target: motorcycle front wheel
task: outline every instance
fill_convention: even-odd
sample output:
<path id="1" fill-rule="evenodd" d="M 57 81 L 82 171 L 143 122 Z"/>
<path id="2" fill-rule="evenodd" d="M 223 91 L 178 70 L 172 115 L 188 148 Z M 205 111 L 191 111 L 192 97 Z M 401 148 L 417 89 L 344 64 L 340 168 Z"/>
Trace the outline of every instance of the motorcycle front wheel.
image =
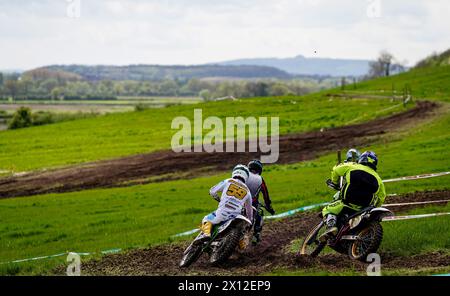
<path id="1" fill-rule="evenodd" d="M 319 254 L 323 249 L 326 245 L 326 242 L 320 242 L 318 239 L 322 233 L 326 230 L 325 223 L 322 221 L 314 227 L 308 234 L 304 240 L 300 250 L 300 254 L 303 255 L 314 257 L 318 256 Z"/>
<path id="2" fill-rule="evenodd" d="M 194 244 L 188 247 L 189 249 L 185 251 L 185 255 L 184 253 L 182 260 L 180 262 L 179 266 L 183 268 L 186 267 L 190 266 L 193 263 L 199 258 L 202 252 L 202 245 L 196 245 Z"/>

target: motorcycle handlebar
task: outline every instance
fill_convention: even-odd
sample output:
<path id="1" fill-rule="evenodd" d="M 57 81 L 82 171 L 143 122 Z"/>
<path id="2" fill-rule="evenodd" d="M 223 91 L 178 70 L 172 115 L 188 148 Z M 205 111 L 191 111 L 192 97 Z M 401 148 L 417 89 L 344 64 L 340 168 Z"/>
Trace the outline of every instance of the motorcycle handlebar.
<path id="1" fill-rule="evenodd" d="M 340 189 L 339 185 L 333 183 L 331 179 L 328 179 L 326 182 L 327 186 L 331 188 L 339 191 L 341 188 Z"/>

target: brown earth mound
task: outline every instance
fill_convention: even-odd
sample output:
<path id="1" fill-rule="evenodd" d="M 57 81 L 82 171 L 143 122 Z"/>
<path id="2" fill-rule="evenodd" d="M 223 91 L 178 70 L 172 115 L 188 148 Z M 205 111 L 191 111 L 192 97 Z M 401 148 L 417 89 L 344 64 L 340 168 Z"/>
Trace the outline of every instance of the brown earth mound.
<path id="1" fill-rule="evenodd" d="M 245 163 L 250 159 L 258 157 L 260 153 L 177 153 L 169 150 L 91 163 L 59 169 L 32 173 L 22 176 L 11 177 L 0 179 L 0 198 L 26 196 L 54 192 L 65 192 L 100 187 L 112 187 L 182 178 L 188 178 L 213 171 L 228 170 L 232 164 Z M 292 134 L 280 137 L 280 155 L 277 163 L 281 164 L 292 163 L 312 159 L 325 152 L 355 146 L 361 146 L 372 142 L 379 136 L 414 121 L 429 116 L 438 105 L 430 102 L 418 102 L 416 107 L 402 113 L 364 123 L 299 134 Z"/>
<path id="2" fill-rule="evenodd" d="M 218 268 L 209 265 L 207 259 L 207 255 L 203 255 L 199 260 L 190 267 L 185 269 L 179 269 L 178 264 L 184 250 L 189 242 L 159 246 L 147 249 L 136 249 L 123 254 L 116 254 L 104 256 L 101 260 L 92 260 L 82 264 L 83 273 L 94 275 L 233 275 L 241 274 L 246 275 L 253 275 L 270 272 L 279 269 L 288 269 L 292 270 L 306 268 L 316 268 L 324 270 L 339 270 L 351 268 L 362 271 L 366 270 L 367 264 L 350 260 L 345 256 L 336 253 L 321 255 L 317 258 L 307 258 L 288 251 L 294 239 L 302 239 L 313 226 L 321 220 L 316 213 L 307 211 L 287 219 L 268 222 L 265 226 L 263 233 L 263 240 L 257 247 L 251 247 L 243 253 L 234 255 L 224 264 Z M 450 254 L 436 252 L 437 253 L 407 257 L 397 257 L 390 254 L 381 254 L 383 267 L 399 268 L 432 267 L 448 266 L 450 262 Z M 446 199 L 450 199 L 450 191 L 430 191 L 394 197 L 388 200 L 389 203 L 409 202 Z M 394 211 L 399 213 L 408 208 L 396 207 Z"/>

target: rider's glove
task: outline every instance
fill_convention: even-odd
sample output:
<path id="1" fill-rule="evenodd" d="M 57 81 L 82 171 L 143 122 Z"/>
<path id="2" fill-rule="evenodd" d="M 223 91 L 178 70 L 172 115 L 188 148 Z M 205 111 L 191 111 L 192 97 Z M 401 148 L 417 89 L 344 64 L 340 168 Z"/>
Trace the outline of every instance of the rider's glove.
<path id="1" fill-rule="evenodd" d="M 268 212 L 272 215 L 276 214 L 275 213 L 275 210 L 269 205 L 270 206 L 266 206 L 268 207 L 266 208 Z"/>
<path id="2" fill-rule="evenodd" d="M 328 179 L 326 182 L 327 186 L 331 188 L 336 190 L 340 190 L 339 185 L 334 183 L 333 183 L 331 179 Z"/>
<path id="3" fill-rule="evenodd" d="M 220 202 L 221 198 L 222 197 L 217 194 L 213 195 L 211 195 L 213 199 L 214 199 L 219 202 Z"/>

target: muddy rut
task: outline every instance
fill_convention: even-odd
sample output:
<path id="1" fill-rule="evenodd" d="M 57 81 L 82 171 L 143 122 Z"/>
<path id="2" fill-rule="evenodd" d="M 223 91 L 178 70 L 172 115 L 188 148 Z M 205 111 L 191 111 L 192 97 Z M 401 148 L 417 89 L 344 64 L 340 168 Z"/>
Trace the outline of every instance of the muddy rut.
<path id="1" fill-rule="evenodd" d="M 179 269 L 178 264 L 184 249 L 189 242 L 176 243 L 145 249 L 132 250 L 127 253 L 108 255 L 99 260 L 92 260 L 83 264 L 82 269 L 85 274 L 96 275 L 255 275 L 269 272 L 279 269 L 297 270 L 307 268 L 317 268 L 322 270 L 335 271 L 350 268 L 362 271 L 366 270 L 367 264 L 350 260 L 346 256 L 335 253 L 321 255 L 316 259 L 307 258 L 288 251 L 292 246 L 292 241 L 304 237 L 313 226 L 320 221 L 317 213 L 311 212 L 297 214 L 291 218 L 268 222 L 265 226 L 263 234 L 263 240 L 257 247 L 250 247 L 248 251 L 233 255 L 228 262 L 219 267 L 213 267 L 208 264 L 206 255 L 201 256 L 200 260 L 187 269 Z M 394 268 L 441 267 L 450 265 L 450 254 L 442 252 L 437 252 L 407 257 L 397 257 L 389 253 L 381 254 L 383 268 Z M 389 198 L 387 202 L 392 203 L 437 200 L 450 199 L 450 191 L 430 191 L 404 195 Z M 422 207 L 426 205 L 419 206 L 391 207 L 393 211 L 399 213 L 413 207 Z"/>
<path id="2" fill-rule="evenodd" d="M 121 186 L 183 178 L 189 178 L 210 172 L 214 172 L 228 170 L 234 163 L 247 163 L 249 159 L 259 157 L 260 153 L 175 153 L 170 150 L 90 163 L 53 170 L 36 172 L 21 176 L 17 176 L 0 179 L 0 198 L 24 196 L 55 192 L 67 192 L 92 188 Z M 416 107 L 402 113 L 364 123 L 311 132 L 281 136 L 279 141 L 280 151 L 279 159 L 277 163 L 282 164 L 293 163 L 314 158 L 326 152 L 339 149 L 345 149 L 351 146 L 362 146 L 373 142 L 381 135 L 422 118 L 429 116 L 439 105 L 429 102 L 418 102 Z"/>

